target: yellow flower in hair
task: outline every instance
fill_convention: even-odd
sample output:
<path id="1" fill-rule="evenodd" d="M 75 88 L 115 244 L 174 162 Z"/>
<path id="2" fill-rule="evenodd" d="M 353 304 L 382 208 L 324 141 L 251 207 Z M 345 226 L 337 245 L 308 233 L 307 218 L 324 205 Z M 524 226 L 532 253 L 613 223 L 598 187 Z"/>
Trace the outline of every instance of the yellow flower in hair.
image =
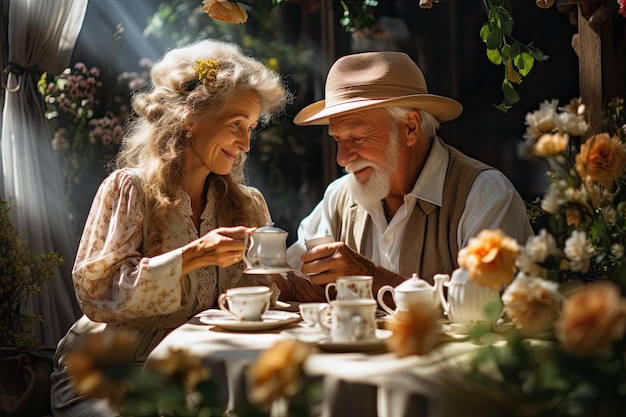
<path id="1" fill-rule="evenodd" d="M 216 86 L 217 75 L 218 75 L 220 68 L 219 62 L 215 60 L 211 59 L 205 60 L 196 60 L 196 64 L 192 67 L 197 74 L 198 80 L 200 82 L 206 86 L 212 88 Z M 192 89 L 196 87 L 194 85 Z"/>

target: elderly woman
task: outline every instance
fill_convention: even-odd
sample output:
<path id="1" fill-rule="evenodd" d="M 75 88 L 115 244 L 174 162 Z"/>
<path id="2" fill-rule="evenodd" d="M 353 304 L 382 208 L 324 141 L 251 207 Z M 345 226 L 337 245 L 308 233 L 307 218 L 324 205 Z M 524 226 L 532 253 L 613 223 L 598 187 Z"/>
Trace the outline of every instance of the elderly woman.
<path id="1" fill-rule="evenodd" d="M 170 330 L 182 324 L 198 313 L 215 305 L 218 295 L 228 288 L 249 285 L 267 285 L 272 287 L 275 302 L 279 293 L 269 276 L 244 275 L 241 257 L 246 231 L 271 221 L 265 199 L 257 190 L 244 185 L 243 165 L 253 131 L 281 112 L 292 97 L 277 74 L 244 53 L 234 44 L 206 40 L 170 51 L 151 69 L 151 90 L 135 94 L 132 104 L 137 115 L 128 126 L 116 163 L 117 167 L 102 183 L 96 195 L 83 232 L 73 271 L 73 278 L 77 297 L 84 314 L 58 344 L 52 378 L 52 407 L 54 416 L 105 416 L 114 414 L 107 404 L 81 396 L 74 387 L 65 363 L 66 353 L 83 340 L 84 335 L 114 328 L 131 330 L 139 335 L 135 348 L 135 360 L 140 363 Z"/>

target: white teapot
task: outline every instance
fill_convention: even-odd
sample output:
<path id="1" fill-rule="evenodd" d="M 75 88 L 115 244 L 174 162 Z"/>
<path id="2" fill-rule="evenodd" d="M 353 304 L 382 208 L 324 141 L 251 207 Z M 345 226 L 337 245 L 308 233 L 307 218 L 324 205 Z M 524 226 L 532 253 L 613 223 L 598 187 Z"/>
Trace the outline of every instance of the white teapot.
<path id="1" fill-rule="evenodd" d="M 414 273 L 412 277 L 395 287 L 388 285 L 382 286 L 377 293 L 377 299 L 381 307 L 389 314 L 396 312 L 384 302 L 384 296 L 386 292 L 390 292 L 397 310 L 403 311 L 407 311 L 410 304 L 417 302 L 426 303 L 438 309 L 440 303 L 438 295 L 441 290 L 444 278 L 443 275 L 439 277 L 435 276 L 435 285 L 433 286 L 426 281 L 420 278 Z"/>
<path id="2" fill-rule="evenodd" d="M 488 304 L 492 304 L 502 303 L 500 293 L 489 288 L 480 285 L 469 277 L 469 271 L 465 269 L 460 268 L 453 271 L 451 280 L 449 275 L 443 274 L 439 274 L 435 275 L 435 280 L 439 279 L 443 281 L 443 285 L 439 288 L 439 293 L 440 301 L 445 313 L 450 321 L 454 323 L 465 323 L 494 322 L 493 318 L 488 317 L 485 308 Z M 443 291 L 443 286 L 448 287 L 447 301 Z"/>
<path id="3" fill-rule="evenodd" d="M 291 269 L 286 265 L 286 241 L 288 232 L 274 226 L 271 223 L 246 234 L 246 238 L 243 253 L 243 260 L 248 268 L 243 272 L 250 273 L 272 273 L 285 272 Z"/>

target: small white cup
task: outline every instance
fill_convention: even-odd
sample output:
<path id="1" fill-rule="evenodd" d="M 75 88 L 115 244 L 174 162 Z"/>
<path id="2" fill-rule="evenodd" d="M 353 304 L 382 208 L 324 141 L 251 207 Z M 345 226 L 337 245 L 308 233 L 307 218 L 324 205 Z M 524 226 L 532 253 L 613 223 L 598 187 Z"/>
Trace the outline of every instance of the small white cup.
<path id="1" fill-rule="evenodd" d="M 328 283 L 325 288 L 326 301 L 331 302 L 330 289 L 334 287 L 337 293 L 336 300 L 373 299 L 372 289 L 373 277 L 364 275 L 358 275 L 354 276 L 346 276 L 337 278 L 336 282 Z"/>
<path id="2" fill-rule="evenodd" d="M 318 236 L 308 239 L 305 240 L 305 245 L 307 250 L 310 250 L 315 247 L 324 244 L 328 244 L 333 243 L 336 241 L 330 236 Z"/>
<path id="3" fill-rule="evenodd" d="M 243 321 L 262 321 L 262 316 L 269 309 L 271 293 L 270 288 L 265 286 L 250 286 L 246 287 L 239 287 L 227 289 L 225 293 L 220 294 L 218 298 L 218 308 L 231 314 L 235 317 Z"/>
<path id="4" fill-rule="evenodd" d="M 322 323 L 326 321 L 328 317 L 330 312 L 327 308 L 330 304 L 319 302 L 310 302 L 308 303 L 300 303 L 299 308 L 300 314 L 304 322 L 304 324 L 310 327 L 321 327 Z"/>
<path id="5" fill-rule="evenodd" d="M 377 303 L 372 299 L 357 299 L 355 300 L 337 300 L 330 302 L 331 307 L 325 307 L 322 312 L 327 309 L 332 309 L 332 318 L 330 324 L 322 322 L 322 326 L 330 330 L 330 337 L 333 342 L 342 343 L 358 342 L 372 340 L 376 338 L 376 327 L 375 315 Z"/>

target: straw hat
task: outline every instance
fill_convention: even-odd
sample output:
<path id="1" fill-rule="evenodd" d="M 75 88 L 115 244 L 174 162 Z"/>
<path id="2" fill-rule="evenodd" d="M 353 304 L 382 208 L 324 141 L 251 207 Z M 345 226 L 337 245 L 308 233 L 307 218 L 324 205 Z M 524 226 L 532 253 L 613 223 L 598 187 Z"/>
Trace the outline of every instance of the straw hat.
<path id="1" fill-rule="evenodd" d="M 429 112 L 440 122 L 450 121 L 459 116 L 462 111 L 462 105 L 453 99 L 428 93 L 426 82 L 420 69 L 407 54 L 399 52 L 369 52 L 344 56 L 336 61 L 330 69 L 327 79 L 325 91 L 326 99 L 314 103 L 301 110 L 294 119 L 295 125 L 328 125 L 329 118 L 362 110 L 383 107 L 402 106 L 418 108 Z"/>

